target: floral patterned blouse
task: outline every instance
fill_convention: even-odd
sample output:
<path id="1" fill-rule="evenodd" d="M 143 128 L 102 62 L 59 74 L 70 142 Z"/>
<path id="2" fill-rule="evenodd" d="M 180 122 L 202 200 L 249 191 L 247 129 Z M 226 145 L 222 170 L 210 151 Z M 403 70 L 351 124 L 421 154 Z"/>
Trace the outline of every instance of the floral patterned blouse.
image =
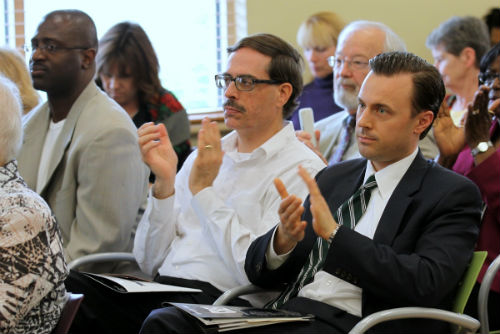
<path id="1" fill-rule="evenodd" d="M 16 161 L 11 161 L 0 167 L 0 333 L 50 333 L 56 325 L 65 302 L 65 291 L 64 280 L 68 273 L 63 254 L 63 249 L 59 230 L 55 219 L 45 201 L 27 186 L 19 174 Z"/>

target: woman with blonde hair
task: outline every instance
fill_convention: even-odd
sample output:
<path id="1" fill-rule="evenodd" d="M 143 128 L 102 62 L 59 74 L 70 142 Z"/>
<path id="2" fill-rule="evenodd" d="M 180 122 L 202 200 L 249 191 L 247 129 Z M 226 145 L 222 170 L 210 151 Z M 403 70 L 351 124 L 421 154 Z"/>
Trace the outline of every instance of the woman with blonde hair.
<path id="1" fill-rule="evenodd" d="M 22 55 L 15 49 L 7 47 L 0 47 L 0 73 L 7 77 L 16 84 L 19 90 L 23 107 L 23 114 L 27 114 L 31 110 L 40 103 L 40 97 L 36 90 L 33 88 L 31 76 L 30 75 L 25 61 Z"/>
<path id="2" fill-rule="evenodd" d="M 298 110 L 305 107 L 309 107 L 313 109 L 315 122 L 343 109 L 335 104 L 333 97 L 333 70 L 328 61 L 328 57 L 335 55 L 338 36 L 345 24 L 337 14 L 327 11 L 314 14 L 301 24 L 297 33 L 297 42 L 303 50 L 305 58 L 308 64 L 310 71 L 314 78 L 311 82 L 304 86 L 303 92 L 299 98 L 300 103 L 297 109 L 292 115 L 290 119 L 293 121 L 295 129 L 300 129 L 298 114 Z"/>

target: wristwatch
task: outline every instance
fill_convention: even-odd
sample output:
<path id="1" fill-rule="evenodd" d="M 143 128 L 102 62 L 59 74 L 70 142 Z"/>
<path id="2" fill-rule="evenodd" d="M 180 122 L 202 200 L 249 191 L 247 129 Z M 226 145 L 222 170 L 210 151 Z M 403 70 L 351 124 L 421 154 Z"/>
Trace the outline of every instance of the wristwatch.
<path id="1" fill-rule="evenodd" d="M 488 142 L 480 142 L 475 148 L 471 149 L 471 153 L 473 157 L 475 157 L 480 153 L 486 152 L 489 148 L 490 147 L 494 146 L 493 145 L 491 141 L 486 141 Z"/>

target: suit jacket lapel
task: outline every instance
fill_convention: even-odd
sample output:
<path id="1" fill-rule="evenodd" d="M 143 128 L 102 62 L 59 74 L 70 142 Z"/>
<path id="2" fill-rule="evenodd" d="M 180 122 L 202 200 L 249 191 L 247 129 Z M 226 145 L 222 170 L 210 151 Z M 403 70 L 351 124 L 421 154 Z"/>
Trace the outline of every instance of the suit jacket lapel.
<path id="1" fill-rule="evenodd" d="M 65 121 L 65 123 L 52 152 L 52 157 L 48 169 L 48 176 L 46 182 L 42 186 L 40 192 L 42 196 L 47 186 L 50 182 L 57 168 L 63 159 L 65 153 L 71 143 L 76 124 L 82 111 L 85 107 L 93 94 L 95 94 L 97 88 L 92 81 L 82 92 L 72 106 Z"/>
<path id="2" fill-rule="evenodd" d="M 413 199 L 413 195 L 420 189 L 421 184 L 429 166 L 420 151 L 419 152 L 407 171 L 395 189 L 385 208 L 374 236 L 373 240 L 385 244 L 391 244 L 401 224 L 404 224 L 403 217 Z"/>
<path id="3" fill-rule="evenodd" d="M 348 199 L 356 192 L 363 182 L 366 169 L 367 159 L 360 159 L 357 166 L 347 176 L 343 178 L 343 182 L 333 186 L 336 190 L 332 191 L 328 191 L 328 189 L 322 190 L 322 194 L 330 193 L 330 196 L 326 199 L 332 214 Z M 348 162 L 352 164 L 352 161 Z M 331 183 L 329 185 L 331 187 L 332 187 Z"/>
<path id="4" fill-rule="evenodd" d="M 57 167 L 63 159 L 65 153 L 71 142 L 77 120 L 80 114 L 81 110 L 73 110 L 73 107 L 66 119 L 62 130 L 56 142 L 52 152 L 52 156 L 50 162 L 48 166 L 48 174 L 46 181 L 42 186 L 40 190 L 40 194 L 43 194 L 47 186 L 52 178 Z"/>
<path id="5" fill-rule="evenodd" d="M 24 132 L 23 145 L 18 157 L 20 174 L 31 189 L 36 189 L 40 158 L 49 124 L 50 117 L 48 104 L 45 103 L 29 113 L 29 114 L 23 117 L 23 130 Z"/>

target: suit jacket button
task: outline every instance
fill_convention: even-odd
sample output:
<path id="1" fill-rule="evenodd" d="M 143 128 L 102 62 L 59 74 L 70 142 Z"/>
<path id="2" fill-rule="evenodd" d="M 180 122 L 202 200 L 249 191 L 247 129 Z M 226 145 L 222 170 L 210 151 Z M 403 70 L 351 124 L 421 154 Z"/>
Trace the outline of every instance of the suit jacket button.
<path id="1" fill-rule="evenodd" d="M 257 272 L 260 272 L 262 269 L 262 263 L 257 263 L 259 264 L 256 264 L 255 268 Z"/>

